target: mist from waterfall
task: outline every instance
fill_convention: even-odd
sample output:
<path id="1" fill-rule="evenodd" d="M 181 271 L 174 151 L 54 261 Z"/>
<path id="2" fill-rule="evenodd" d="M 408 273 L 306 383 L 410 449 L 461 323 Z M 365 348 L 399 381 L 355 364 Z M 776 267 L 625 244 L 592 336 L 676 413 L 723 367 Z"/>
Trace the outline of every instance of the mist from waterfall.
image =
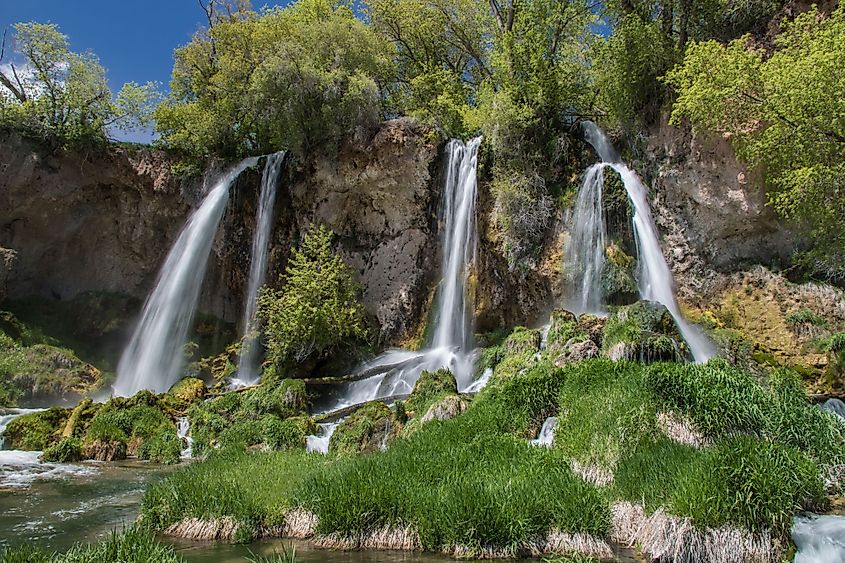
<path id="1" fill-rule="evenodd" d="M 634 210 L 632 222 L 636 241 L 638 270 L 637 279 L 641 298 L 663 304 L 674 319 L 696 362 L 705 362 L 716 353 L 715 347 L 703 333 L 683 317 L 674 294 L 672 274 L 662 253 L 656 228 L 647 199 L 646 190 L 636 173 L 623 162 L 603 132 L 593 122 L 583 122 L 586 140 L 594 147 L 602 161 L 588 169 L 581 189 L 573 218 L 573 229 L 572 244 L 584 244 L 579 250 L 567 249 L 565 257 L 578 255 L 585 262 L 573 269 L 575 280 L 581 280 L 581 286 L 577 288 L 579 301 L 584 312 L 597 312 L 601 308 L 594 305 L 597 293 L 601 299 L 601 271 L 604 266 L 606 228 L 601 209 L 601 188 L 597 186 L 603 169 L 612 167 L 620 176 Z M 586 200 L 593 197 L 593 206 Z M 589 279 L 589 287 L 584 286 Z"/>
<path id="2" fill-rule="evenodd" d="M 286 152 L 281 151 L 268 156 L 263 173 L 256 216 L 255 231 L 252 242 L 250 270 L 244 307 L 242 348 L 238 368 L 238 380 L 247 385 L 257 383 L 259 376 L 258 364 L 259 350 L 257 338 L 250 338 L 255 318 L 258 291 L 265 281 L 270 237 L 278 183 Z"/>
<path id="3" fill-rule="evenodd" d="M 476 246 L 476 231 L 475 208 L 477 185 L 477 156 L 481 138 L 476 138 L 466 143 L 456 140 L 449 141 L 445 150 L 446 169 L 440 208 L 440 247 L 442 255 L 442 272 L 435 302 L 433 337 L 428 347 L 422 351 L 391 350 L 360 366 L 352 376 L 361 378 L 345 385 L 338 401 L 324 410 L 329 411 L 369 401 L 410 394 L 421 372 L 449 368 L 455 376 L 459 389 L 464 390 L 473 384 L 472 320 L 467 300 L 467 281 Z"/>
<path id="4" fill-rule="evenodd" d="M 185 360 L 184 347 L 197 305 L 202 282 L 205 275 L 212 244 L 228 200 L 230 188 L 242 171 L 256 163 L 258 159 L 253 157 L 244 160 L 229 170 L 218 179 L 200 206 L 191 216 L 172 247 L 160 272 L 153 290 L 145 303 L 142 314 L 131 339 L 119 362 L 114 392 L 117 396 L 130 396 L 143 389 L 164 393 L 179 379 Z"/>

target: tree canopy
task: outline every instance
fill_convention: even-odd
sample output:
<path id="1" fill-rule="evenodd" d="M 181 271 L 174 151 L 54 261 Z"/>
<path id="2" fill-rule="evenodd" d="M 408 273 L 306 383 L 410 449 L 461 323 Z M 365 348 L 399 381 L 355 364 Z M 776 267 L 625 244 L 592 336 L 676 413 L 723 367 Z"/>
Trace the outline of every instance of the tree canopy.
<path id="1" fill-rule="evenodd" d="M 14 26 L 14 50 L 21 59 L 20 64 L 13 60 L 0 66 L 0 124 L 10 126 L 61 145 L 78 145 L 106 139 L 112 129 L 130 129 L 149 125 L 151 113 L 157 98 L 156 85 L 150 82 L 142 86 L 135 83 L 126 83 L 115 98 L 108 86 L 105 71 L 94 54 L 71 52 L 68 38 L 53 24 L 19 23 Z M 8 37 L 4 37 L 0 62 L 5 59 Z"/>
<path id="2" fill-rule="evenodd" d="M 725 45 L 711 40 L 691 45 L 682 63 L 667 75 L 667 81 L 679 92 L 672 113 L 672 122 L 678 124 L 687 117 L 695 128 L 716 131 L 730 137 L 740 157 L 765 171 L 766 182 L 772 190 L 771 201 L 778 213 L 806 227 L 812 248 L 802 254 L 803 263 L 812 270 L 834 278 L 845 279 L 845 223 L 845 82 L 842 77 L 845 58 L 845 13 L 841 6 L 827 18 L 814 9 L 785 24 L 783 32 L 774 38 L 774 53 L 755 46 L 748 35 Z"/>

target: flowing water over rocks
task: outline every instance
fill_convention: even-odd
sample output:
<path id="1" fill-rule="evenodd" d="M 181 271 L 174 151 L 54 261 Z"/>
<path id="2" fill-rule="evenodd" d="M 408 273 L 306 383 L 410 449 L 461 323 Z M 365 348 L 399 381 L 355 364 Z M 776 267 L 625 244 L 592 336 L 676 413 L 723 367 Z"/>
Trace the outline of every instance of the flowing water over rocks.
<path id="1" fill-rule="evenodd" d="M 460 390 L 465 390 L 472 386 L 473 362 L 471 317 L 467 302 L 467 280 L 470 264 L 474 258 L 476 241 L 476 227 L 475 208 L 477 185 L 477 156 L 481 138 L 477 138 L 465 143 L 455 140 L 450 141 L 446 148 L 446 171 L 440 213 L 440 243 L 442 255 L 442 275 L 435 304 L 433 338 L 429 347 L 421 351 L 390 350 L 359 367 L 352 377 L 368 374 L 344 386 L 335 401 L 321 410 L 328 412 L 374 400 L 406 395 L 411 392 L 416 381 L 423 371 L 431 371 L 446 367 L 454 374 Z"/>
<path id="2" fill-rule="evenodd" d="M 585 137 L 599 155 L 601 162 L 587 170 L 573 218 L 573 233 L 572 244 L 584 247 L 568 249 L 566 255 L 572 260 L 578 260 L 581 266 L 573 265 L 578 273 L 575 278 L 580 283 L 574 299 L 579 308 L 587 311 L 600 308 L 598 296 L 601 292 L 598 272 L 604 268 L 604 242 L 606 235 L 604 221 L 601 211 L 601 187 L 597 185 L 604 182 L 601 169 L 611 168 L 620 175 L 633 210 L 633 223 L 637 252 L 638 273 L 637 280 L 641 298 L 663 304 L 673 317 L 696 362 L 705 362 L 716 353 L 715 347 L 703 333 L 683 317 L 674 293 L 672 274 L 662 253 L 656 227 L 648 203 L 646 189 L 635 172 L 622 161 L 603 132 L 593 122 L 584 122 Z"/>
<path id="3" fill-rule="evenodd" d="M 243 319 L 244 340 L 238 366 L 238 379 L 248 385 L 258 383 L 258 364 L 259 354 L 258 343 L 255 338 L 250 338 L 250 331 L 255 317 L 258 293 L 265 280 L 270 236 L 273 224 L 273 212 L 279 178 L 286 155 L 285 150 L 268 156 L 263 173 L 258 206 L 256 213 L 255 231 L 252 244 L 250 270 Z"/>
<path id="4" fill-rule="evenodd" d="M 258 158 L 247 158 L 218 179 L 200 207 L 192 215 L 170 251 L 153 290 L 145 304 L 141 318 L 119 363 L 114 391 L 115 395 L 130 396 L 143 389 L 159 392 L 167 391 L 179 378 L 184 361 L 184 346 L 189 328 L 193 320 L 214 237 L 226 206 L 231 186 L 243 170 L 256 163 Z"/>

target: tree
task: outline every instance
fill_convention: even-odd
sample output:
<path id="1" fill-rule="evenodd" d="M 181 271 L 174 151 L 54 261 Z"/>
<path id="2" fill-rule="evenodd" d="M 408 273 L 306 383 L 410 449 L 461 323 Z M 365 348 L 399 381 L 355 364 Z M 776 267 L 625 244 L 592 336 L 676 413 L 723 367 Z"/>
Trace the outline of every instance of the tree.
<path id="1" fill-rule="evenodd" d="M 363 307 L 358 301 L 359 286 L 354 280 L 352 270 L 332 250 L 333 232 L 322 225 L 312 229 L 305 235 L 301 248 L 293 251 L 279 290 L 263 287 L 258 300 L 259 316 L 265 320 L 265 334 L 270 362 L 278 368 L 294 363 L 301 363 L 310 358 L 320 359 L 347 340 L 363 338 L 367 335 Z"/>
<path id="2" fill-rule="evenodd" d="M 105 70 L 93 53 L 75 53 L 70 51 L 68 39 L 54 24 L 18 23 L 15 27 L 15 50 L 24 62 L 18 65 L 13 61 L 0 67 L 0 123 L 66 145 L 82 144 L 106 139 L 113 128 L 128 129 L 147 126 L 157 94 L 153 82 L 140 86 L 135 83 L 126 83 L 114 99 L 106 81 Z M 0 63 L 6 54 L 6 34 L 0 52 Z"/>
<path id="3" fill-rule="evenodd" d="M 393 73 L 390 44 L 360 21 L 346 4 L 324 0 L 299 0 L 288 7 L 269 9 L 261 13 L 239 11 L 232 17 L 216 19 L 210 28 L 195 35 L 190 43 L 176 51 L 169 99 L 156 110 L 157 127 L 165 144 L 187 156 L 199 160 L 215 154 L 234 157 L 291 149 L 304 153 L 318 146 L 335 144 L 342 136 L 373 126 L 380 119 L 381 85 Z"/>
<path id="4" fill-rule="evenodd" d="M 775 38 L 775 52 L 769 56 L 763 50 L 750 46 L 750 37 L 745 37 L 725 45 L 710 41 L 691 44 L 683 62 L 667 75 L 667 80 L 679 93 L 672 112 L 672 122 L 677 124 L 687 117 L 695 128 L 717 131 L 730 138 L 740 157 L 751 165 L 763 167 L 773 209 L 802 227 L 813 247 L 799 254 L 799 261 L 811 270 L 839 280 L 845 279 L 845 256 L 842 252 L 845 241 L 845 83 L 842 79 L 842 62 L 845 58 L 845 12 L 841 6 L 827 18 L 814 9 L 784 25 L 784 31 Z"/>

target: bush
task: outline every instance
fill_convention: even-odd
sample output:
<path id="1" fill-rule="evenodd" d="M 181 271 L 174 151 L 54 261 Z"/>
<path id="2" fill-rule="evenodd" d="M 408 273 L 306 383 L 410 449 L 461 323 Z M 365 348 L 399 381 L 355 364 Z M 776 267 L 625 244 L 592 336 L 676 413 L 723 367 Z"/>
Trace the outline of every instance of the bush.
<path id="1" fill-rule="evenodd" d="M 48 447 L 42 453 L 41 460 L 46 462 L 67 463 L 80 461 L 82 458 L 82 444 L 81 439 L 71 437 L 64 438 Z"/>
<path id="2" fill-rule="evenodd" d="M 149 460 L 156 463 L 169 464 L 174 464 L 179 462 L 182 448 L 182 442 L 176 432 L 166 427 L 160 427 L 155 434 L 146 438 L 137 450 L 137 456 L 141 459 Z"/>
<path id="3" fill-rule="evenodd" d="M 284 373 L 283 366 L 289 362 L 300 363 L 312 356 L 321 357 L 347 340 L 366 336 L 363 307 L 358 301 L 359 286 L 354 280 L 352 270 L 331 250 L 333 232 L 320 225 L 306 234 L 300 249 L 294 250 L 282 281 L 283 288 L 278 291 L 264 287 L 258 300 L 259 314 L 266 322 L 265 330 L 269 359 Z"/>

